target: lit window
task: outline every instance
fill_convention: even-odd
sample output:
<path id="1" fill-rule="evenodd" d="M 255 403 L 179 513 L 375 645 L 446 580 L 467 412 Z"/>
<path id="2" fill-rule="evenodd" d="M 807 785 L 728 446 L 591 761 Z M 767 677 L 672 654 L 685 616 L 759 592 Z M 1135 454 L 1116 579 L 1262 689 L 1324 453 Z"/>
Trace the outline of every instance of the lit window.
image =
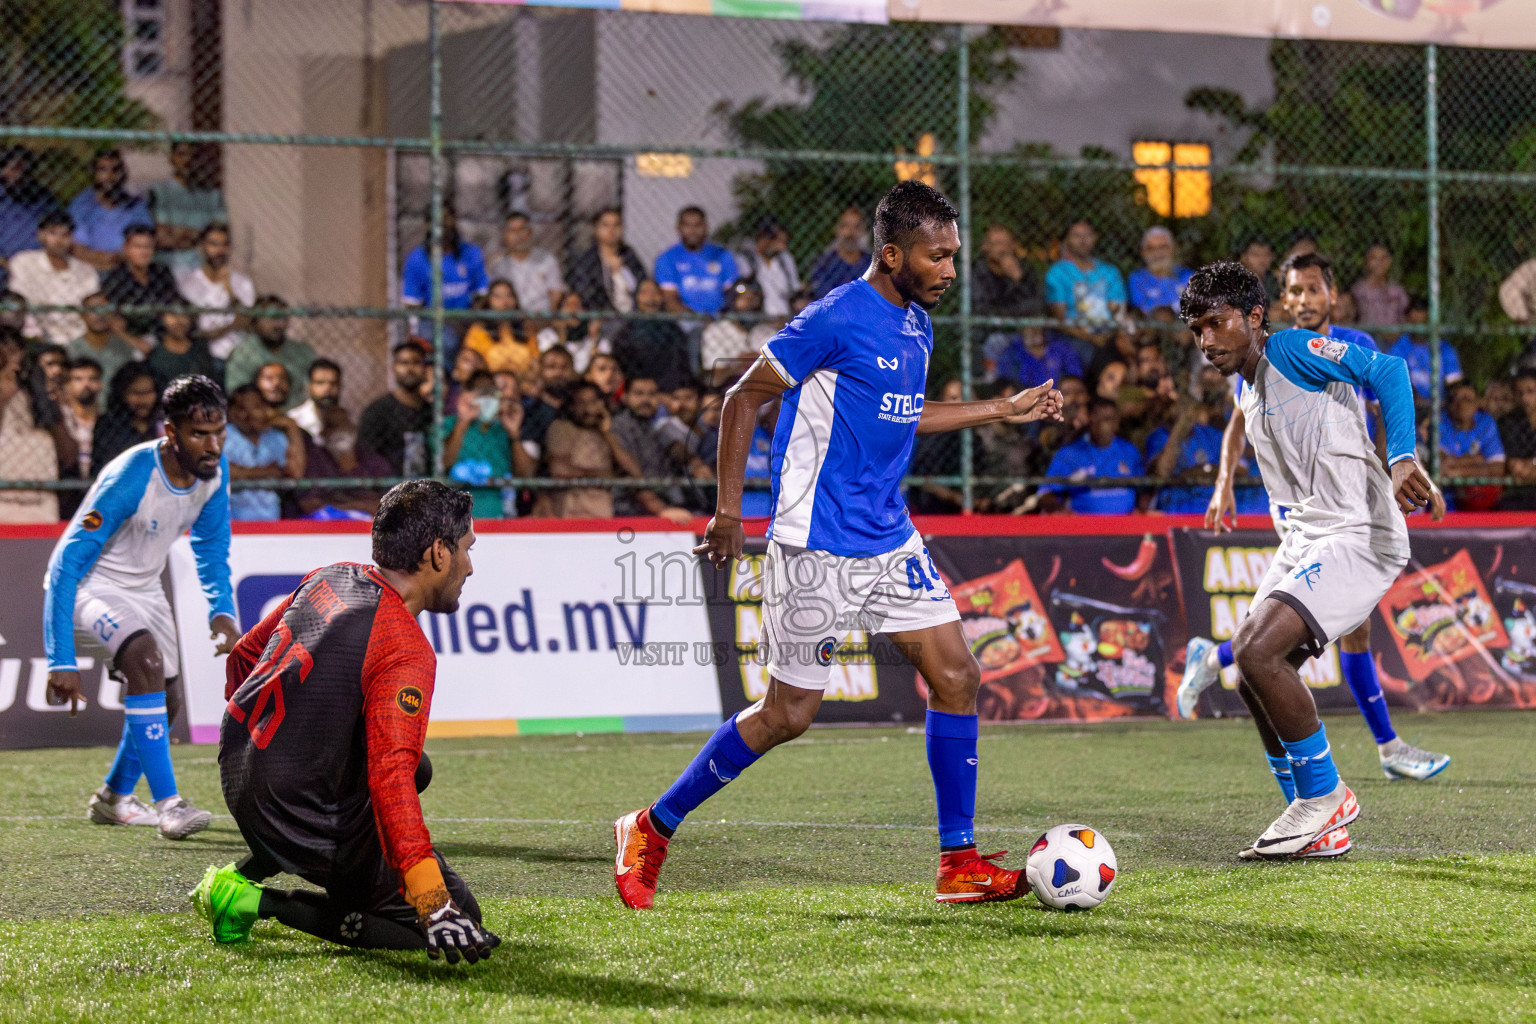
<path id="1" fill-rule="evenodd" d="M 1136 181 L 1145 188 L 1147 203 L 1162 217 L 1184 218 L 1207 216 L 1211 207 L 1210 146 L 1202 143 L 1174 143 L 1155 141 L 1133 142 L 1133 158 L 1138 167 L 1134 174 Z"/>
<path id="2" fill-rule="evenodd" d="M 638 153 L 635 157 L 636 172 L 645 177 L 674 178 L 687 178 L 691 176 L 693 167 L 691 156 L 687 154 L 665 153 Z"/>
<path id="3" fill-rule="evenodd" d="M 937 177 L 933 164 L 924 160 L 910 160 L 898 159 L 894 164 L 894 171 L 898 181 L 919 180 L 932 187 L 937 187 Z M 920 157 L 930 157 L 936 152 L 936 140 L 932 133 L 924 133 L 917 142 L 915 156 Z M 905 150 L 898 150 L 899 153 L 905 154 Z"/>
<path id="4" fill-rule="evenodd" d="M 161 74 L 165 68 L 166 5 L 161 0 L 122 0 L 121 7 L 124 26 L 123 63 L 128 78 L 147 78 Z"/>

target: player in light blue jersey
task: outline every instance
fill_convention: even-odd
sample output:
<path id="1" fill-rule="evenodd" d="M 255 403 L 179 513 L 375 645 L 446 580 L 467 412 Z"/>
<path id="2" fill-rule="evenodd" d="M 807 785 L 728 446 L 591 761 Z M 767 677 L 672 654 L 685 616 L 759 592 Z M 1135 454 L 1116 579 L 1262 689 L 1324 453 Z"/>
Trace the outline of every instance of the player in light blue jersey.
<path id="1" fill-rule="evenodd" d="M 164 838 L 181 839 L 207 827 L 212 816 L 180 796 L 169 752 L 169 731 L 180 705 L 178 640 L 173 615 L 160 581 L 171 545 L 190 528 L 193 552 L 219 654 L 229 653 L 238 638 L 228 567 L 230 536 L 228 466 L 222 455 L 227 404 L 221 387 L 204 376 L 184 376 L 171 381 L 164 392 L 165 438 L 134 446 L 107 464 L 86 495 L 52 555 L 45 584 L 44 633 L 49 670 L 48 699 L 53 705 L 69 704 L 73 715 L 84 702 L 76 642 L 110 660 L 112 673 L 125 681 L 125 723 L 117 754 L 104 783 L 89 800 L 89 819 L 100 824 L 157 826 Z M 144 805 L 133 793 L 141 775 L 147 777 L 154 805 Z"/>
<path id="2" fill-rule="evenodd" d="M 1295 795 L 1284 812 L 1239 856 L 1271 859 L 1327 855 L 1348 848 L 1347 825 L 1361 813 L 1354 794 L 1338 777 L 1326 733 L 1297 667 L 1364 623 L 1406 564 L 1410 553 L 1404 514 L 1431 504 L 1435 488 L 1416 460 L 1413 398 L 1406 366 L 1400 359 L 1300 328 L 1269 333 L 1263 282 L 1241 264 L 1224 262 L 1205 267 L 1193 277 L 1182 301 L 1182 313 L 1208 360 L 1225 375 L 1242 375 L 1239 405 L 1264 481 L 1274 501 L 1287 510 L 1285 534 L 1232 643 L 1243 695 L 1277 772 L 1286 761 Z M 1359 388 L 1368 386 L 1381 402 L 1387 453 L 1385 469 L 1367 432 Z"/>
<path id="3" fill-rule="evenodd" d="M 743 550 L 742 479 L 759 407 L 783 397 L 773 443 L 772 510 L 764 572 L 764 631 L 770 680 L 766 698 L 724 723 L 674 784 L 651 805 L 616 821 L 616 885 L 626 906 L 650 907 L 667 844 L 684 817 L 772 748 L 805 732 L 819 708 L 838 646 L 851 631 L 886 632 L 916 666 L 928 684 L 927 753 L 936 793 L 940 848 L 937 899 L 943 903 L 1013 899 L 1024 892 L 1023 875 L 977 853 L 973 832 L 978 759 L 976 697 L 981 673 L 959 624 L 956 606 L 911 522 L 900 487 L 916 434 L 954 430 L 996 422 L 1060 418 L 1061 397 L 1050 381 L 1006 399 L 970 402 L 924 402 L 933 335 L 927 313 L 953 281 L 960 244 L 956 211 L 940 193 L 919 181 L 895 185 L 877 207 L 872 262 L 864 275 L 809 306 L 765 346 L 759 359 L 727 396 L 721 414 L 717 510 L 698 550 L 723 568 Z"/>
<path id="4" fill-rule="evenodd" d="M 1449 764 L 1450 756 L 1421 749 L 1400 738 L 1394 728 L 1370 650 L 1370 619 L 1339 641 L 1341 671 L 1378 745 L 1379 763 L 1387 778 L 1424 780 L 1439 774 Z M 1281 267 L 1282 302 L 1294 325 L 1375 352 L 1379 349 L 1370 335 L 1331 323 L 1337 292 L 1331 261 L 1317 253 L 1295 255 Z M 1220 671 L 1233 663 L 1230 640 L 1219 644 L 1202 637 L 1191 638 L 1186 651 L 1186 667 L 1175 704 L 1181 717 L 1192 717 L 1200 694 L 1218 679 Z M 1226 482 L 1226 488 L 1217 487 L 1207 511 L 1207 527 L 1225 529 L 1225 516 L 1233 506 L 1231 468 L 1240 453 L 1245 422 L 1240 409 L 1235 411 L 1224 438 L 1222 468 L 1217 478 Z M 1381 412 L 1373 394 L 1362 388 L 1359 393 L 1374 426 Z M 1293 784 L 1283 760 L 1272 764 L 1283 793 L 1289 794 Z M 1444 498 L 1436 487 L 1430 515 L 1438 521 L 1445 513 Z M 1277 532 L 1284 536 L 1286 508 L 1271 507 Z M 1384 454 L 1384 436 L 1378 431 L 1375 436 L 1379 454 Z M 1329 849 L 1329 856 L 1348 851 L 1345 847 Z"/>

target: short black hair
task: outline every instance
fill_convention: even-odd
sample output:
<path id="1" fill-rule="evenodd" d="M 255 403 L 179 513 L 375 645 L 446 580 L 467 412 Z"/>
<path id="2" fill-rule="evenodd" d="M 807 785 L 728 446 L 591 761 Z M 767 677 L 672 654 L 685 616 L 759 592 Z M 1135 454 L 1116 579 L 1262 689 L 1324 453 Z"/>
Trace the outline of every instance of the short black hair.
<path id="1" fill-rule="evenodd" d="M 261 307 L 287 307 L 288 303 L 282 297 L 272 293 L 267 293 L 258 296 L 252 305 L 252 309 L 258 309 Z"/>
<path id="2" fill-rule="evenodd" d="M 1267 237 L 1261 234 L 1258 234 L 1247 237 L 1237 251 L 1240 255 L 1257 244 L 1274 251 L 1274 245 Z"/>
<path id="3" fill-rule="evenodd" d="M 485 369 L 478 369 L 473 372 L 465 383 L 464 388 L 467 391 L 473 391 L 483 383 L 495 388 L 495 382 L 493 374 L 489 371 Z"/>
<path id="4" fill-rule="evenodd" d="M 594 225 L 605 216 L 609 214 L 614 214 L 623 220 L 623 212 L 620 207 L 613 205 L 609 205 L 601 208 L 594 213 L 589 221 Z"/>
<path id="5" fill-rule="evenodd" d="M 694 205 L 690 205 L 682 208 L 678 214 L 679 221 L 685 216 L 691 214 L 695 214 L 707 221 L 707 215 L 701 206 Z"/>
<path id="6" fill-rule="evenodd" d="M 421 343 L 413 338 L 398 343 L 390 350 L 392 361 L 398 357 L 402 351 L 409 349 L 414 351 L 425 360 L 427 357 L 428 353 Z"/>
<path id="7" fill-rule="evenodd" d="M 316 370 L 329 370 L 335 372 L 339 382 L 342 376 L 342 370 L 339 364 L 332 360 L 324 357 L 319 357 L 312 362 L 307 371 L 307 376 L 312 378 Z"/>
<path id="8" fill-rule="evenodd" d="M 1446 385 L 1446 393 L 1447 397 L 1456 392 L 1462 389 L 1471 389 L 1475 397 L 1478 395 L 1478 390 L 1473 382 L 1465 378 Z"/>
<path id="9" fill-rule="evenodd" d="M 156 234 L 155 229 L 152 225 L 142 222 L 137 222 L 124 227 L 122 235 L 125 244 L 132 237 L 147 236 L 153 240 Z"/>
<path id="10" fill-rule="evenodd" d="M 247 383 L 235 388 L 229 397 L 229 403 L 232 404 L 243 397 L 254 396 L 265 404 L 265 400 L 261 395 L 259 388 L 253 383 Z"/>
<path id="11" fill-rule="evenodd" d="M 167 421 L 177 425 L 189 420 L 210 418 L 216 413 L 221 416 L 227 415 L 227 401 L 224 389 L 217 383 L 204 375 L 188 374 L 173 379 L 166 387 L 160 397 Z"/>
<path id="12" fill-rule="evenodd" d="M 1281 282 L 1291 272 L 1314 268 L 1319 270 L 1327 287 L 1331 290 L 1335 287 L 1335 279 L 1332 261 L 1318 252 L 1294 254 L 1284 261 L 1279 269 Z"/>
<path id="13" fill-rule="evenodd" d="M 876 208 L 873 243 L 876 253 L 892 243 L 905 253 L 915 243 L 917 234 L 926 227 L 958 221 L 958 212 L 946 197 L 936 189 L 916 179 L 898 183 L 883 196 Z"/>
<path id="14" fill-rule="evenodd" d="M 1536 383 L 1536 370 L 1530 369 L 1522 369 L 1514 375 L 1513 382 L 1516 384 L 1523 380 L 1529 380 Z"/>
<path id="15" fill-rule="evenodd" d="M 1119 415 L 1119 404 L 1113 399 L 1095 395 L 1089 403 L 1089 408 L 1090 416 L 1093 411 L 1102 408 L 1107 407 L 1114 410 Z"/>
<path id="16" fill-rule="evenodd" d="M 509 223 L 515 220 L 523 220 L 532 224 L 531 217 L 527 212 L 520 210 L 513 210 L 507 214 L 504 219 L 504 223 Z"/>
<path id="17" fill-rule="evenodd" d="M 53 227 L 62 226 L 67 227 L 70 231 L 74 231 L 76 227 L 75 219 L 65 210 L 57 209 L 52 209 L 43 214 L 38 223 L 37 230 L 42 231 Z"/>
<path id="18" fill-rule="evenodd" d="M 1246 315 L 1256 307 L 1264 311 L 1263 326 L 1268 327 L 1267 295 L 1263 282 L 1248 268 L 1236 261 L 1220 261 L 1204 266 L 1193 274 L 1181 299 L 1180 316 L 1187 324 L 1221 306 L 1225 306 Z"/>
<path id="19" fill-rule="evenodd" d="M 431 479 L 414 479 L 395 485 L 382 498 L 372 524 L 372 558 L 382 568 L 409 573 L 416 572 L 425 554 L 440 539 L 452 551 L 456 551 L 458 543 L 471 530 L 473 502 L 471 495 Z"/>
<path id="20" fill-rule="evenodd" d="M 544 350 L 540 355 L 540 360 L 546 356 L 553 354 L 561 355 L 572 362 L 574 367 L 574 355 L 568 347 L 562 344 L 557 343 Z"/>
<path id="21" fill-rule="evenodd" d="M 93 154 L 91 160 L 92 167 L 94 168 L 95 163 L 103 159 L 112 158 L 122 161 L 121 151 L 114 147 L 106 147 L 104 148 L 98 148 Z"/>
<path id="22" fill-rule="evenodd" d="M 100 377 L 103 373 L 103 368 L 100 362 L 88 356 L 81 356 L 72 360 L 69 364 L 69 368 L 71 371 L 79 369 L 94 369 Z"/>
<path id="23" fill-rule="evenodd" d="M 223 233 L 227 238 L 231 236 L 230 226 L 226 223 L 217 221 L 213 221 L 206 225 L 198 234 L 198 240 L 200 243 L 206 240 L 209 235 L 215 233 Z"/>

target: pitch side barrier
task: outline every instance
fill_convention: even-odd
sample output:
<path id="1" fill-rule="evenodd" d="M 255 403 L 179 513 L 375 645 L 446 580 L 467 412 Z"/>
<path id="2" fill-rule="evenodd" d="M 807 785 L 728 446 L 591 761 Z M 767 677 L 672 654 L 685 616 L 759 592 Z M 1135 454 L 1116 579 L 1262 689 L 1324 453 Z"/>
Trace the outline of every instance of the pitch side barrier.
<path id="1" fill-rule="evenodd" d="M 726 573 L 692 555 L 707 520 L 682 528 L 655 518 L 589 521 L 523 520 L 476 522 L 475 569 L 455 614 L 420 616 L 440 665 L 429 736 L 704 730 L 759 698 L 767 687 L 767 650 L 763 641 L 763 524 L 749 524 L 745 555 Z M 1277 545 L 1267 517 L 1240 517 L 1235 532 L 1213 536 L 1195 516 L 1134 515 L 1122 517 L 917 516 L 933 564 L 959 605 L 963 627 L 982 668 L 981 714 L 987 721 L 1084 721 L 1168 714 L 1190 635 L 1229 638 L 1242 618 Z M 1436 525 L 1414 517 L 1410 565 L 1373 614 L 1373 651 L 1390 704 L 1412 710 L 1536 706 L 1536 514 L 1462 513 Z M 41 583 L 62 525 L 0 526 L 0 549 L 10 585 L 0 602 L 0 747 L 112 744 L 121 732 L 121 689 L 96 662 L 82 662 L 90 705 L 75 718 L 46 704 Z M 230 567 L 241 629 L 248 629 L 312 568 L 339 560 L 368 561 L 370 549 L 366 523 L 286 521 L 236 524 Z M 915 723 L 923 719 L 925 685 L 890 639 L 828 617 L 834 671 L 819 720 L 825 723 Z M 184 742 L 216 742 L 223 711 L 224 659 L 216 657 L 186 538 L 174 547 L 166 582 L 180 627 L 188 712 L 174 734 Z M 1323 711 L 1354 710 L 1333 648 L 1302 671 Z M 1229 677 L 1202 698 L 1201 715 L 1244 714 Z M 883 566 L 852 563 L 842 583 L 856 594 Z M 827 657 L 820 643 L 786 657 Z"/>

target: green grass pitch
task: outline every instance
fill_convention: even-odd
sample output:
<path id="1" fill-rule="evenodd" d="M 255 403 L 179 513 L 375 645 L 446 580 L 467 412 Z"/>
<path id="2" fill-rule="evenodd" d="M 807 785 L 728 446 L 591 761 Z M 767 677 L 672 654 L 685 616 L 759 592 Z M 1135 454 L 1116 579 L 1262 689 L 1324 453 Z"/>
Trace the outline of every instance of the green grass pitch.
<path id="1" fill-rule="evenodd" d="M 674 841 L 655 912 L 627 912 L 612 891 L 610 819 L 652 798 L 692 756 L 703 734 L 471 739 L 430 743 L 437 775 L 423 802 L 437 846 L 468 880 L 505 943 L 487 965 L 453 968 L 410 954 L 345 951 L 263 921 L 245 946 L 215 947 L 184 897 L 207 864 L 233 861 L 244 849 L 228 816 L 189 842 L 168 843 L 149 830 L 91 826 L 83 808 L 110 755 L 105 749 L 0 752 L 0 1021 L 233 1021 L 824 1021 L 1496 1021 L 1536 1019 L 1535 719 L 1520 713 L 1468 713 L 1403 718 L 1404 736 L 1456 758 L 1439 780 L 1386 783 L 1358 718 L 1330 719 L 1335 757 L 1363 806 L 1354 853 L 1340 863 L 1238 864 L 1234 854 L 1280 811 L 1280 797 L 1245 721 L 984 728 L 978 818 L 983 849 L 1009 848 L 1014 866 L 1045 826 L 1072 820 L 1092 825 L 1112 839 L 1123 874 L 1108 903 L 1087 915 L 1046 912 L 1032 899 L 986 906 L 934 905 L 932 799 L 921 733 L 904 728 L 821 730 L 772 754 L 694 816 Z M 212 749 L 176 748 L 184 793 L 222 812 Z"/>

